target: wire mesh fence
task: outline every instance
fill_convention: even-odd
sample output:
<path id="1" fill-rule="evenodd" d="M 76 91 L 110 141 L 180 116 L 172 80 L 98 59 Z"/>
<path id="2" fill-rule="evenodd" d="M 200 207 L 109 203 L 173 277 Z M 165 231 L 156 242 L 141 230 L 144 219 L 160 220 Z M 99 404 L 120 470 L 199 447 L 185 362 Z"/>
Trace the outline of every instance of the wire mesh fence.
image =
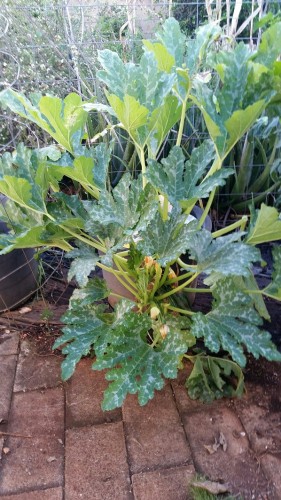
<path id="1" fill-rule="evenodd" d="M 99 49 L 111 49 L 116 51 L 124 61 L 138 61 L 142 53 L 142 38 L 154 38 L 157 29 L 167 17 L 174 16 L 180 23 L 187 36 L 193 36 L 195 29 L 210 20 L 221 23 L 229 36 L 248 40 L 250 44 L 258 43 L 259 30 L 255 28 L 255 23 L 266 15 L 278 15 L 281 9 L 281 1 L 259 0 L 215 0 L 179 1 L 167 0 L 126 0 L 122 2 L 115 0 L 20 0 L 5 0 L 0 15 L 0 91 L 10 86 L 28 95 L 36 102 L 41 94 L 47 93 L 63 97 L 73 91 L 79 93 L 86 99 L 96 96 L 100 99 L 100 88 L 96 76 L 99 66 L 97 55 Z M 0 113 L 0 153 L 15 148 L 17 143 L 22 140 L 30 146 L 37 146 L 49 140 L 31 125 L 2 109 Z M 251 158 L 251 170 L 257 172 L 263 168 L 256 148 Z M 194 144 L 194 130 L 186 130 L 185 141 Z M 227 199 L 230 193 L 221 191 L 219 200 Z M 246 194 L 239 191 L 232 195 L 239 200 Z M 199 126 L 196 134 L 203 138 L 204 131 Z M 268 196 L 278 196 L 277 191 L 269 191 Z M 238 149 L 236 163 L 243 152 Z M 192 116 L 192 122 L 196 129 L 196 117 Z M 273 148 L 268 144 L 269 157 Z M 117 180 L 120 167 L 116 166 Z M 115 166 L 113 158 L 112 170 L 114 174 Z M 257 191 L 255 195 L 261 195 L 262 191 Z"/>

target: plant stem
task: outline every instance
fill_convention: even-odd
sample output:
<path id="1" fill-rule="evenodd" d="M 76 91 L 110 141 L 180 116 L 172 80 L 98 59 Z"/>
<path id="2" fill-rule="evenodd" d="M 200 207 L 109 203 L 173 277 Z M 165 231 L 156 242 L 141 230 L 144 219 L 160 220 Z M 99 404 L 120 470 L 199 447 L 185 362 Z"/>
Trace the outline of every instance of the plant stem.
<path id="1" fill-rule="evenodd" d="M 243 215 L 241 219 L 242 220 L 237 221 L 229 226 L 223 228 L 219 230 L 212 233 L 213 238 L 221 237 L 222 236 L 230 232 L 239 227 L 244 229 L 246 224 L 248 220 L 248 217 L 245 215 Z"/>
<path id="2" fill-rule="evenodd" d="M 178 276 L 169 280 L 168 280 L 167 284 L 170 285 L 174 283 L 177 283 L 178 281 L 182 281 L 182 280 L 187 278 L 194 274 L 191 270 L 190 272 Z"/>
<path id="3" fill-rule="evenodd" d="M 99 192 L 98 188 L 94 187 L 95 186 L 91 187 L 90 186 L 86 184 L 81 182 L 81 185 L 86 192 L 87 192 L 96 199 L 99 200 L 100 196 L 100 192 Z"/>
<path id="4" fill-rule="evenodd" d="M 198 228 L 200 228 L 202 227 L 210 209 L 213 202 L 213 200 L 215 195 L 216 187 L 211 193 L 209 197 L 206 205 L 202 215 L 198 223 Z"/>
<path id="5" fill-rule="evenodd" d="M 104 252 L 105 250 L 104 246 L 103 246 L 98 243 L 94 241 L 92 241 L 88 238 L 87 238 L 80 234 L 75 233 L 75 232 L 61 224 L 59 224 L 60 227 L 74 237 L 74 238 L 79 240 L 100 251 Z"/>
<path id="6" fill-rule="evenodd" d="M 191 315 L 195 314 L 195 312 L 188 310 L 183 309 L 176 307 L 168 305 L 167 304 L 167 309 L 171 310 L 172 311 L 178 312 L 182 314 L 188 315 L 192 316 Z"/>
<path id="7" fill-rule="evenodd" d="M 161 334 L 162 333 L 158 332 L 154 340 L 153 339 L 153 343 L 149 346 L 152 348 L 154 348 L 156 345 L 161 336 Z"/>
<path id="8" fill-rule="evenodd" d="M 164 272 L 161 279 L 159 283 L 159 288 L 164 284 L 166 280 L 170 270 L 170 263 L 168 263 L 165 268 Z"/>
<path id="9" fill-rule="evenodd" d="M 197 266 L 198 265 L 188 264 L 184 263 L 179 257 L 177 260 L 177 262 L 180 266 L 181 268 L 190 270 L 190 268 L 195 268 L 196 270 Z M 191 270 L 190 272 L 192 272 Z"/>
<path id="10" fill-rule="evenodd" d="M 139 147 L 136 149 L 139 150 L 138 152 L 141 164 L 142 174 L 142 180 L 143 188 L 145 188 L 147 181 L 145 177 L 146 171 L 146 165 L 145 160 L 144 149 Z"/>
<path id="11" fill-rule="evenodd" d="M 189 89 L 188 92 L 184 101 L 183 100 L 181 115 L 179 129 L 176 144 L 176 146 L 180 146 L 181 144 L 183 134 L 185 119 L 187 102 L 189 95 Z"/>
<path id="12" fill-rule="evenodd" d="M 128 272 L 122 266 L 120 262 L 121 258 L 123 261 L 122 257 L 120 258 L 119 259 L 117 255 L 114 255 L 113 259 L 120 273 L 122 273 L 122 274 L 124 278 L 129 284 L 129 285 L 137 291 L 137 287 L 135 283 L 129 276 Z"/>
<path id="13" fill-rule="evenodd" d="M 157 296 L 157 300 L 162 300 L 182 290 L 194 280 L 200 273 L 196 273 L 194 274 L 193 274 L 192 278 L 188 280 L 182 284 L 175 288 L 159 296 Z"/>
<path id="14" fill-rule="evenodd" d="M 151 301 L 155 294 L 159 288 L 159 285 L 162 273 L 162 268 L 159 266 L 156 270 L 155 280 L 152 291 L 151 292 L 149 295 L 149 300 Z"/>
<path id="15" fill-rule="evenodd" d="M 183 290 L 188 293 L 193 293 L 191 292 L 200 293 L 210 293 L 210 289 L 208 288 L 187 288 L 189 287 L 183 289 Z"/>

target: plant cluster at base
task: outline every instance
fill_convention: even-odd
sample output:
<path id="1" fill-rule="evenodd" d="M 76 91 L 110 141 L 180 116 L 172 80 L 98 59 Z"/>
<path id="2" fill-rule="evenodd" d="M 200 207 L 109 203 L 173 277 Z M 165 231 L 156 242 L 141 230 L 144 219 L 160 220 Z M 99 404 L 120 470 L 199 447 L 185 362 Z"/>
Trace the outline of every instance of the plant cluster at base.
<path id="1" fill-rule="evenodd" d="M 271 284 L 260 290 L 252 270 L 254 262 L 262 262 L 258 244 L 281 240 L 281 220 L 277 209 L 263 204 L 229 226 L 214 232 L 204 229 L 204 223 L 218 189 L 234 174 L 234 169 L 222 166 L 236 144 L 251 128 L 267 109 L 278 109 L 281 93 L 281 64 L 278 60 L 281 23 L 276 23 L 264 32 L 259 48 L 252 52 L 245 43 L 224 46 L 220 29 L 215 23 L 198 28 L 196 39 L 187 39 L 174 19 L 170 18 L 164 24 L 155 42 L 143 41 L 144 51 L 139 64 L 123 62 L 117 53 L 105 49 L 98 54 L 102 69 L 98 76 L 105 86 L 106 102 L 83 102 L 77 94 L 70 94 L 63 100 L 48 95 L 32 101 L 9 88 L 0 94 L 0 104 L 36 124 L 53 138 L 55 143 L 44 148 L 31 150 L 20 144 L 14 152 L 4 154 L 0 162 L 0 191 L 8 197 L 2 217 L 10 224 L 11 232 L 0 236 L 2 255 L 16 248 L 55 247 L 63 249 L 72 260 L 68 279 L 76 279 L 78 286 L 71 299 L 69 309 L 63 318 L 63 334 L 56 342 L 54 348 L 63 345 L 62 377 L 68 380 L 82 356 L 94 355 L 93 370 L 107 369 L 106 377 L 110 382 L 104 396 L 103 408 L 108 410 L 122 405 L 127 394 L 137 394 L 140 404 L 145 404 L 163 387 L 165 378 L 173 379 L 188 359 L 194 366 L 186 383 L 190 396 L 207 400 L 228 395 L 241 395 L 243 391 L 243 370 L 247 352 L 258 358 L 280 361 L 281 356 L 263 327 L 263 319 L 270 319 L 263 296 L 281 301 L 281 248 L 277 243 L 273 251 L 274 269 Z M 109 173 L 115 144 L 121 129 L 135 155 L 137 169 L 128 163 L 120 180 L 112 185 Z M 194 106 L 201 114 L 205 124 L 205 138 L 188 152 L 183 145 L 184 126 Z M 213 293 L 212 310 L 206 314 L 192 310 L 190 293 Z M 107 116 L 108 127 L 93 137 L 86 132 L 88 116 L 93 112 Z M 109 290 L 104 280 L 91 277 L 96 267 L 112 274 L 123 287 L 126 293 Z M 114 311 L 109 311 L 103 301 L 110 295 L 120 299 Z M 61 188 L 63 178 L 70 178 L 75 194 L 64 192 Z M 197 203 L 203 208 L 199 221 L 190 214 Z M 200 274 L 204 281 L 204 288 L 193 288 Z"/>

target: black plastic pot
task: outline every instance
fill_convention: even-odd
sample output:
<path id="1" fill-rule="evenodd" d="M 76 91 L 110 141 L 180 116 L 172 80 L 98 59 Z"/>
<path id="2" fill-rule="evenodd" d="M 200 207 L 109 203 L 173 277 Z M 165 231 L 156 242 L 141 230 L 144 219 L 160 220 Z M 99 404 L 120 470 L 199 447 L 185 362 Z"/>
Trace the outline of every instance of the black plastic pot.
<path id="1" fill-rule="evenodd" d="M 26 301 L 37 289 L 38 285 L 37 281 L 38 273 L 38 264 L 34 257 L 34 249 L 16 249 L 9 253 L 0 256 L 0 312 L 15 308 Z M 0 221 L 0 233 L 7 233 L 8 231 L 7 225 L 2 221 Z M 1 196 L 0 199 L 0 203 L 5 204 L 5 197 Z"/>

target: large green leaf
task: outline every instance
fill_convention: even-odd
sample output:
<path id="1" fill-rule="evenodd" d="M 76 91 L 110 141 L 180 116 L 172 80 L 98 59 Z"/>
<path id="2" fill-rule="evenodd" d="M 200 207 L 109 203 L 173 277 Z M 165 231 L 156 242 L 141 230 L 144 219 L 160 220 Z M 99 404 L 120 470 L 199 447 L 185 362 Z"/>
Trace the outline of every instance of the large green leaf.
<path id="1" fill-rule="evenodd" d="M 0 254 L 5 254 L 15 249 L 20 248 L 56 247 L 66 250 L 69 250 L 70 245 L 66 242 L 69 238 L 69 233 L 55 224 L 49 223 L 41 226 L 36 226 L 20 231 L 15 234 L 9 234 L 5 235 L 5 241 L 2 237 L 1 245 L 3 248 Z"/>
<path id="2" fill-rule="evenodd" d="M 159 107 L 153 110 L 147 122 L 146 144 L 148 145 L 154 156 L 155 156 L 166 136 L 173 126 L 179 121 L 181 114 L 181 107 L 179 104 L 178 99 L 174 96 L 170 95 L 165 98 L 164 103 Z"/>
<path id="3" fill-rule="evenodd" d="M 153 257 L 159 262 L 161 266 L 165 266 L 170 262 L 175 261 L 181 254 L 185 252 L 188 247 L 191 236 L 195 234 L 197 229 L 197 221 L 187 222 L 186 215 L 180 215 L 177 210 L 173 210 L 168 219 L 164 222 L 159 212 L 157 212 L 154 218 L 144 231 L 139 231 L 139 237 L 138 248 L 142 253 L 144 255 Z"/>
<path id="4" fill-rule="evenodd" d="M 195 92 L 194 100 L 201 109 L 210 135 L 216 146 L 217 152 L 221 158 L 225 158 L 229 152 L 242 136 L 248 131 L 255 121 L 260 115 L 273 94 L 273 88 L 268 82 L 267 87 L 261 86 L 259 81 L 254 81 L 252 76 L 253 68 L 253 64 L 250 59 L 251 53 L 245 44 L 240 43 L 232 51 L 221 51 L 208 59 L 216 72 L 213 77 L 213 84 L 217 86 L 215 91 L 211 88 L 210 84 L 204 83 L 199 77 L 194 80 L 193 85 Z M 220 80 L 219 85 L 217 81 L 218 77 Z"/>
<path id="5" fill-rule="evenodd" d="M 253 56 L 254 61 L 263 65 L 267 67 L 272 67 L 273 64 L 280 55 L 281 23 L 281 22 L 277 22 L 271 26 L 263 33 L 262 38 L 257 51 Z"/>
<path id="6" fill-rule="evenodd" d="M 251 271 L 251 264 L 261 259 L 259 250 L 239 241 L 241 236 L 237 233 L 214 239 L 209 231 L 204 229 L 200 232 L 198 232 L 191 237 L 188 246 L 190 257 L 197 262 L 197 272 L 204 272 L 208 274 L 213 273 L 218 273 L 225 276 L 248 276 Z"/>
<path id="7" fill-rule="evenodd" d="M 185 63 L 191 75 L 197 72 L 204 61 L 208 53 L 208 49 L 213 42 L 218 38 L 221 32 L 221 28 L 215 23 L 209 23 L 198 28 L 196 34 L 196 38 L 190 38 L 187 43 L 187 47 Z"/>
<path id="8" fill-rule="evenodd" d="M 61 172 L 61 173 L 74 181 L 79 182 L 84 189 L 97 199 L 98 197 L 98 190 L 95 185 L 94 178 L 94 160 L 92 157 L 78 156 L 71 161 L 71 166 L 59 167 L 58 164 L 55 168 Z"/>
<path id="9" fill-rule="evenodd" d="M 167 73 L 159 71 L 157 62 L 153 53 L 146 50 L 145 51 L 140 61 L 138 78 L 131 82 L 130 90 L 128 88 L 128 93 L 137 97 L 140 103 L 152 111 L 162 105 L 165 99 L 170 93 L 175 82 L 176 78 L 175 73 Z"/>
<path id="10" fill-rule="evenodd" d="M 88 216 L 85 225 L 85 229 L 94 237 L 98 236 L 104 241 L 109 252 L 108 255 L 110 261 L 113 250 L 118 250 L 138 237 L 138 232 L 145 229 L 153 218 L 158 208 L 158 202 L 153 188 L 149 184 L 143 190 L 141 176 L 136 180 L 132 180 L 129 174 L 125 174 L 111 193 L 106 190 L 101 191 L 98 203 L 90 201 L 85 201 L 84 206 L 87 211 Z M 106 255 L 102 261 L 107 260 Z"/>
<path id="11" fill-rule="evenodd" d="M 10 109 L 17 114 L 37 124 L 42 129 L 49 133 L 58 143 L 68 151 L 72 153 L 79 148 L 84 131 L 84 127 L 88 116 L 86 112 L 82 107 L 82 102 L 81 97 L 74 93 L 70 94 L 63 100 L 56 97 L 46 96 L 42 97 L 39 102 L 38 107 L 34 106 L 25 96 L 10 89 L 7 89 L 0 94 L 0 103 Z"/>
<path id="12" fill-rule="evenodd" d="M 147 342 L 147 335 L 152 327 L 152 321 L 149 315 L 132 313 L 133 302 L 124 299 L 118 303 L 115 312 L 107 314 L 102 306 L 88 305 L 92 289 L 95 297 L 100 298 L 105 294 L 105 290 L 100 283 L 93 283 L 89 282 L 89 286 L 77 294 L 71 302 L 71 307 L 62 319 L 66 325 L 63 329 L 63 334 L 55 343 L 54 348 L 64 345 L 63 352 L 66 356 L 62 366 L 62 375 L 64 380 L 68 379 L 73 373 L 77 362 L 84 356 L 93 351 L 96 355 L 96 360 L 93 365 L 93 369 L 97 370 L 108 369 L 106 378 L 112 382 L 104 394 L 103 409 L 108 410 L 122 405 L 127 393 L 138 393 L 139 404 L 144 405 L 153 397 L 154 391 L 162 388 L 164 384 L 164 377 L 176 379 L 179 360 L 188 348 L 190 341 L 190 336 L 187 332 L 189 320 L 173 318 L 167 321 L 167 337 L 160 341 L 156 348 Z"/>
<path id="13" fill-rule="evenodd" d="M 280 246 L 276 246 L 273 250 L 272 252 L 274 260 L 274 270 L 272 278 L 272 283 L 262 290 L 263 294 L 264 294 L 276 300 L 277 300 L 281 301 L 281 248 Z"/>
<path id="14" fill-rule="evenodd" d="M 108 96 L 108 100 L 112 108 L 115 112 L 118 118 L 124 127 L 134 140 L 135 139 L 138 143 L 139 139 L 137 133 L 137 129 L 138 129 L 146 124 L 147 118 L 149 111 L 145 106 L 141 105 L 139 101 L 132 96 L 125 94 L 123 102 L 117 95 L 111 94 Z"/>
<path id="15" fill-rule="evenodd" d="M 227 177 L 233 173 L 232 169 L 223 169 L 204 179 L 202 178 L 206 172 L 207 168 L 215 157 L 215 150 L 212 141 L 207 140 L 198 147 L 193 149 L 189 160 L 185 162 L 185 157 L 181 148 L 176 146 L 172 148 L 167 158 L 163 159 L 160 164 L 153 160 L 148 161 L 149 167 L 146 174 L 147 178 L 156 188 L 167 195 L 172 204 L 180 201 L 183 207 L 193 206 L 197 199 L 208 197 L 209 193 L 216 187 L 224 184 Z"/>
<path id="16" fill-rule="evenodd" d="M 188 390 L 188 393 L 191 399 L 199 399 L 205 402 L 210 402 L 216 399 L 224 397 L 238 397 L 243 394 L 244 386 L 244 376 L 240 367 L 235 363 L 229 359 L 202 355 L 200 354 L 196 356 L 193 369 L 185 384 Z M 236 387 L 233 383 L 233 376 L 236 380 Z"/>
<path id="17" fill-rule="evenodd" d="M 51 127 L 51 136 L 68 151 L 72 153 L 80 149 L 81 140 L 84 133 L 84 128 L 88 115 L 82 106 L 82 100 L 80 96 L 74 93 L 70 93 L 64 100 L 55 97 L 47 96 L 42 97 L 39 102 L 39 106 L 42 116 L 46 117 Z"/>
<path id="18" fill-rule="evenodd" d="M 104 69 L 97 73 L 98 78 L 104 82 L 112 92 L 121 99 L 123 98 L 126 91 L 126 75 L 125 66 L 123 62 L 117 53 L 107 49 L 98 52 L 98 59 Z"/>
<path id="19" fill-rule="evenodd" d="M 269 333 L 259 328 L 262 322 L 260 317 L 253 307 L 252 299 L 245 293 L 236 286 L 235 280 L 225 279 L 216 283 L 213 289 L 214 301 L 212 311 L 204 316 L 201 312 L 192 315 L 192 322 L 191 333 L 198 338 L 204 338 L 204 342 L 207 348 L 212 352 L 219 352 L 220 348 L 230 353 L 233 360 L 243 367 L 246 363 L 246 358 L 244 352 L 245 348 L 257 358 L 262 356 L 270 360 L 281 361 L 281 355 L 273 344 Z"/>
<path id="20" fill-rule="evenodd" d="M 82 357 L 87 355 L 92 352 L 93 347 L 98 340 L 103 334 L 103 328 L 107 327 L 97 314 L 97 306 L 87 305 L 89 306 L 84 306 L 80 305 L 79 300 L 76 300 L 73 307 L 69 309 L 62 319 L 66 326 L 62 329 L 63 335 L 57 339 L 54 344 L 53 349 L 64 345 L 62 351 L 66 356 L 61 366 L 63 380 L 67 380 L 71 377 L 75 370 L 76 365 Z M 83 302 L 83 298 L 82 296 L 81 302 Z"/>
<path id="21" fill-rule="evenodd" d="M 171 17 L 163 23 L 162 27 L 163 28 L 156 33 L 156 37 L 167 50 L 169 54 L 173 56 L 174 61 L 178 67 L 181 67 L 184 61 L 184 57 L 186 41 L 186 37 L 181 30 L 178 21 Z"/>
<path id="22" fill-rule="evenodd" d="M 279 214 L 277 210 L 273 207 L 269 207 L 264 204 L 262 204 L 260 209 L 256 211 L 253 217 L 247 238 L 247 243 L 251 245 L 256 245 L 262 243 L 274 241 L 281 240 L 281 219 Z"/>
<path id="23" fill-rule="evenodd" d="M 148 40 L 144 40 L 143 43 L 145 48 L 149 51 L 153 53 L 157 62 L 158 66 L 158 69 L 165 72 L 170 73 L 175 64 L 175 59 L 168 51 L 165 46 L 160 43 L 153 43 Z"/>
<path id="24" fill-rule="evenodd" d="M 266 104 L 266 100 L 260 100 L 246 107 L 246 108 L 241 110 L 237 110 L 227 119 L 225 123 L 225 127 L 228 133 L 228 136 L 224 150 L 224 157 L 231 151 L 234 146 L 252 126 L 265 108 Z"/>
<path id="25" fill-rule="evenodd" d="M 251 52 L 247 44 L 240 43 L 233 49 L 235 50 L 220 51 L 214 55 L 212 63 L 220 78 L 221 82 L 221 87 L 216 93 L 216 106 L 222 120 L 225 122 L 234 112 L 242 107 L 243 99 L 247 83 L 248 76 L 250 71 L 250 67 L 247 63 L 251 55 Z"/>
<path id="26" fill-rule="evenodd" d="M 104 347 L 104 351 L 98 351 L 96 361 L 93 366 L 94 369 L 109 369 L 105 377 L 112 382 L 104 394 L 103 409 L 109 410 L 122 405 L 128 393 L 133 394 L 137 393 L 140 405 L 146 404 L 154 395 L 154 390 L 160 390 L 164 385 L 164 377 L 176 379 L 179 360 L 188 348 L 185 331 L 182 327 L 182 321 L 177 322 L 176 318 L 167 323 L 168 335 L 156 349 L 146 341 L 147 333 L 152 325 L 150 317 L 145 315 L 140 316 L 135 313 L 127 312 L 123 315 L 117 312 L 118 318 L 109 328 L 106 337 L 107 343 Z"/>
<path id="27" fill-rule="evenodd" d="M 71 307 L 78 303 L 80 308 L 82 306 L 87 306 L 92 304 L 97 301 L 107 298 L 110 292 L 107 287 L 105 280 L 96 277 L 88 279 L 85 287 L 75 289 L 71 297 L 70 302 Z M 78 275 L 78 271 L 76 275 Z"/>
<path id="28" fill-rule="evenodd" d="M 15 202 L 22 206 L 42 213 L 46 212 L 44 197 L 46 190 L 46 185 L 42 186 L 36 182 L 37 170 L 37 154 L 39 157 L 39 151 L 33 151 L 20 143 L 17 148 L 13 153 L 5 153 L 0 160 L 0 191 Z M 42 153 L 41 150 L 40 155 L 43 162 L 42 168 L 43 168 L 48 152 Z"/>
<path id="29" fill-rule="evenodd" d="M 68 281 L 75 277 L 77 282 L 80 287 L 85 287 L 88 282 L 88 277 L 93 270 L 94 272 L 97 263 L 99 259 L 98 255 L 94 249 L 83 244 L 79 243 L 78 247 L 74 249 L 66 255 L 68 259 L 69 258 L 74 259 L 71 264 L 68 274 Z"/>

